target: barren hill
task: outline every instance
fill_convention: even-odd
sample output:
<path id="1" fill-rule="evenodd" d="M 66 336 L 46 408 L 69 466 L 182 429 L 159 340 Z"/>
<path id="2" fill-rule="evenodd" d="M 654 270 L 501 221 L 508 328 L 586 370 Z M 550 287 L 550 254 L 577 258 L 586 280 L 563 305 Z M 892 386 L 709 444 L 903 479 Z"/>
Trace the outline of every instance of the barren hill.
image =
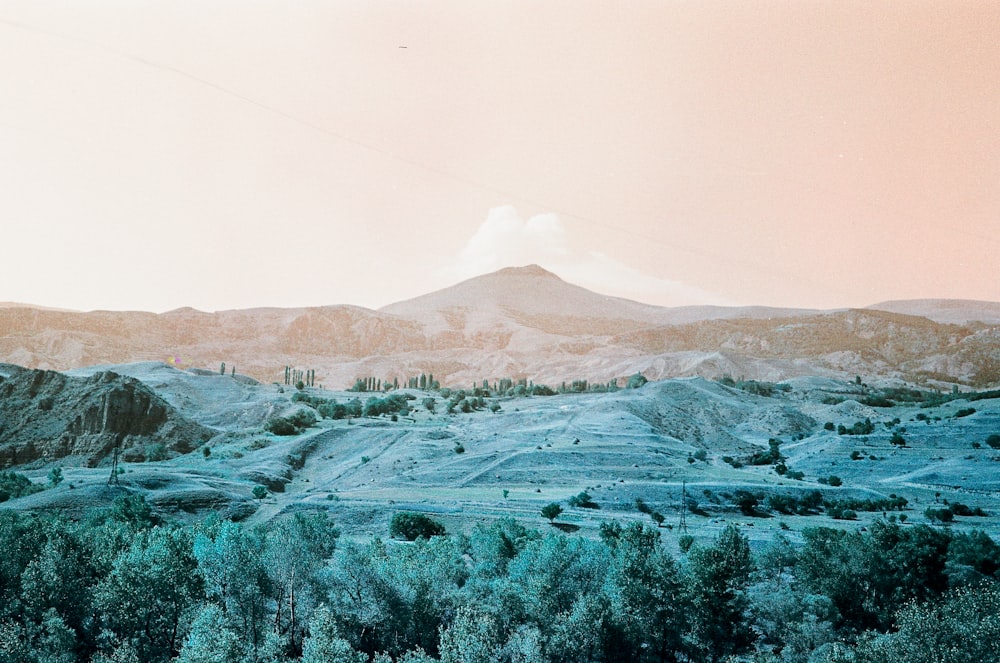
<path id="1" fill-rule="evenodd" d="M 356 377 L 399 378 L 430 372 L 445 384 L 467 384 L 476 380 L 510 377 L 552 383 L 581 379 L 606 382 L 640 371 L 652 379 L 696 375 L 715 377 L 725 374 L 772 380 L 804 375 L 885 377 L 987 386 L 1000 382 L 1000 305 L 987 302 L 946 302 L 889 303 L 871 309 L 822 312 L 792 309 L 703 307 L 662 308 L 598 294 L 566 282 L 538 266 L 505 269 L 375 311 L 346 305 L 288 309 L 253 309 L 207 313 L 185 308 L 162 314 L 101 311 L 83 313 L 24 308 L 0 308 L 0 360 L 36 368 L 56 370 L 140 361 L 166 361 L 180 367 L 227 367 L 265 382 L 283 381 L 285 365 L 316 370 L 317 383 L 336 388 L 351 385 Z M 905 311 L 927 312 L 927 316 L 907 315 Z"/>
<path id="2" fill-rule="evenodd" d="M 145 459 L 153 447 L 162 447 L 157 453 L 165 459 L 169 452 L 187 453 L 199 443 L 210 438 L 215 432 L 185 418 L 141 381 L 109 371 L 98 371 L 86 378 L 72 377 L 58 372 L 24 369 L 6 364 L 0 372 L 0 466 L 66 459 L 76 465 L 97 466 L 118 446 L 129 459 Z"/>

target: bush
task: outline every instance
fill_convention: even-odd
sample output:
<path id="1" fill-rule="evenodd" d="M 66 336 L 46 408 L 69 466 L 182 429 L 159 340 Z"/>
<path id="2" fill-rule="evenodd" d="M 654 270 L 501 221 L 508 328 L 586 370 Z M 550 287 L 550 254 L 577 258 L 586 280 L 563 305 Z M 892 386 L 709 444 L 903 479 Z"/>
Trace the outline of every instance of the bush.
<path id="1" fill-rule="evenodd" d="M 740 489 L 736 491 L 734 502 L 743 515 L 752 516 L 757 515 L 756 508 L 760 501 L 759 497 L 748 491 Z"/>
<path id="2" fill-rule="evenodd" d="M 1000 434 L 992 434 L 986 438 L 985 443 L 992 448 L 996 449 L 1000 449 Z"/>
<path id="3" fill-rule="evenodd" d="M 284 417 L 277 416 L 269 419 L 265 425 L 265 429 L 271 433 L 276 435 L 280 435 L 284 436 L 297 434 L 297 430 L 290 420 Z"/>
<path id="4" fill-rule="evenodd" d="M 635 389 L 639 388 L 643 386 L 648 382 L 647 378 L 640 373 L 636 373 L 628 378 L 626 386 L 629 389 Z"/>
<path id="5" fill-rule="evenodd" d="M 942 523 L 951 523 L 954 519 L 954 513 L 951 509 L 946 507 L 941 509 L 929 508 L 925 510 L 924 514 L 927 519 L 933 521 L 938 521 Z"/>
<path id="6" fill-rule="evenodd" d="M 843 482 L 841 478 L 835 475 L 830 475 L 827 480 L 827 483 L 831 486 L 836 487 L 841 486 Z"/>
<path id="7" fill-rule="evenodd" d="M 299 428 L 308 428 L 316 424 L 317 420 L 317 417 L 314 411 L 310 409 L 302 408 L 293 413 L 289 418 L 292 424 Z"/>
<path id="8" fill-rule="evenodd" d="M 589 494 L 585 490 L 577 495 L 569 498 L 568 502 L 570 506 L 579 508 L 596 509 L 600 508 L 598 504 L 594 502 Z"/>
<path id="9" fill-rule="evenodd" d="M 260 500 L 264 499 L 267 495 L 268 491 L 266 487 L 261 485 L 258 485 L 253 488 L 252 493 L 254 498 Z"/>
<path id="10" fill-rule="evenodd" d="M 683 553 L 687 553 L 690 550 L 694 543 L 694 536 L 687 534 L 683 534 L 678 539 L 678 544 L 680 549 Z"/>
<path id="11" fill-rule="evenodd" d="M 411 541 L 421 538 L 444 535 L 446 531 L 442 524 L 422 514 L 405 512 L 395 513 L 390 523 L 389 531 L 391 536 Z"/>
<path id="12" fill-rule="evenodd" d="M 168 454 L 166 446 L 160 442 L 149 447 L 146 454 L 147 460 L 153 462 L 166 460 L 168 458 Z"/>

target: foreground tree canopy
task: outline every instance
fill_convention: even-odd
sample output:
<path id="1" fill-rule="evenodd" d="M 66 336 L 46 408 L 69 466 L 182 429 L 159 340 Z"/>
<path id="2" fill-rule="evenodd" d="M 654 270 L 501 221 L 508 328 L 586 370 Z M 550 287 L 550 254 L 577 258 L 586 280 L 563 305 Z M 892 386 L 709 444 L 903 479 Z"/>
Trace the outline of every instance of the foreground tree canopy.
<path id="1" fill-rule="evenodd" d="M 0 663 L 167 662 L 279 663 L 284 661 L 405 663 L 691 661 L 873 662 L 878 661 L 1000 661 L 1000 547 L 983 532 L 964 533 L 878 521 L 864 533 L 822 528 L 803 531 L 804 543 L 796 547 L 780 535 L 755 556 L 738 528 L 730 525 L 709 543 L 662 541 L 658 529 L 638 524 L 605 523 L 599 539 L 533 531 L 512 520 L 499 520 L 462 535 L 446 535 L 412 513 L 395 519 L 396 534 L 415 541 L 344 542 L 325 513 L 298 514 L 255 527 L 211 519 L 191 527 L 159 522 L 139 497 L 127 497 L 85 523 L 0 510 Z"/>

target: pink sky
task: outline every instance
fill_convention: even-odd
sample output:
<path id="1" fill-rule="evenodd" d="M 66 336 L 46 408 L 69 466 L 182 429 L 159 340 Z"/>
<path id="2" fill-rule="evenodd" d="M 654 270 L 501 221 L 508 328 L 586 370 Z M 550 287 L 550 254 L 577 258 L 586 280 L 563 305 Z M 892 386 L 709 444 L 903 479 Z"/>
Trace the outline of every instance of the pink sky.
<path id="1" fill-rule="evenodd" d="M 81 309 L 232 308 L 350 303 L 377 307 L 505 266 L 536 262 L 587 288 L 658 304 L 722 303 L 820 307 L 862 306 L 888 299 L 939 297 L 1000 300 L 1000 2 L 909 2 L 368 2 L 3 0 L 0 4 L 0 300 Z"/>

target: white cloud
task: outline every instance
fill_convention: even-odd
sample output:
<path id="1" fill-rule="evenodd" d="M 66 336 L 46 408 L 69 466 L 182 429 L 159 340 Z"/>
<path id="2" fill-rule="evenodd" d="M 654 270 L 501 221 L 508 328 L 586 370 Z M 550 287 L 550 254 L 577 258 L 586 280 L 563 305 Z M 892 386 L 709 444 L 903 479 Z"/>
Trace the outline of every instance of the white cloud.
<path id="1" fill-rule="evenodd" d="M 556 214 L 540 214 L 524 220 L 513 206 L 492 208 L 484 222 L 462 248 L 453 264 L 445 270 L 444 276 L 451 279 L 463 279 L 508 267 L 538 264 L 568 281 L 598 292 L 665 306 L 697 304 L 728 304 L 719 296 L 682 282 L 648 275 L 595 250 L 578 250 L 571 248 L 567 231 Z"/>
<path id="2" fill-rule="evenodd" d="M 485 221 L 468 241 L 459 254 L 455 270 L 460 278 L 467 278 L 506 267 L 536 263 L 540 264 L 562 259 L 570 254 L 566 233 L 558 217 L 553 214 L 536 215 L 524 221 L 513 206 L 504 206 L 491 209 Z"/>

